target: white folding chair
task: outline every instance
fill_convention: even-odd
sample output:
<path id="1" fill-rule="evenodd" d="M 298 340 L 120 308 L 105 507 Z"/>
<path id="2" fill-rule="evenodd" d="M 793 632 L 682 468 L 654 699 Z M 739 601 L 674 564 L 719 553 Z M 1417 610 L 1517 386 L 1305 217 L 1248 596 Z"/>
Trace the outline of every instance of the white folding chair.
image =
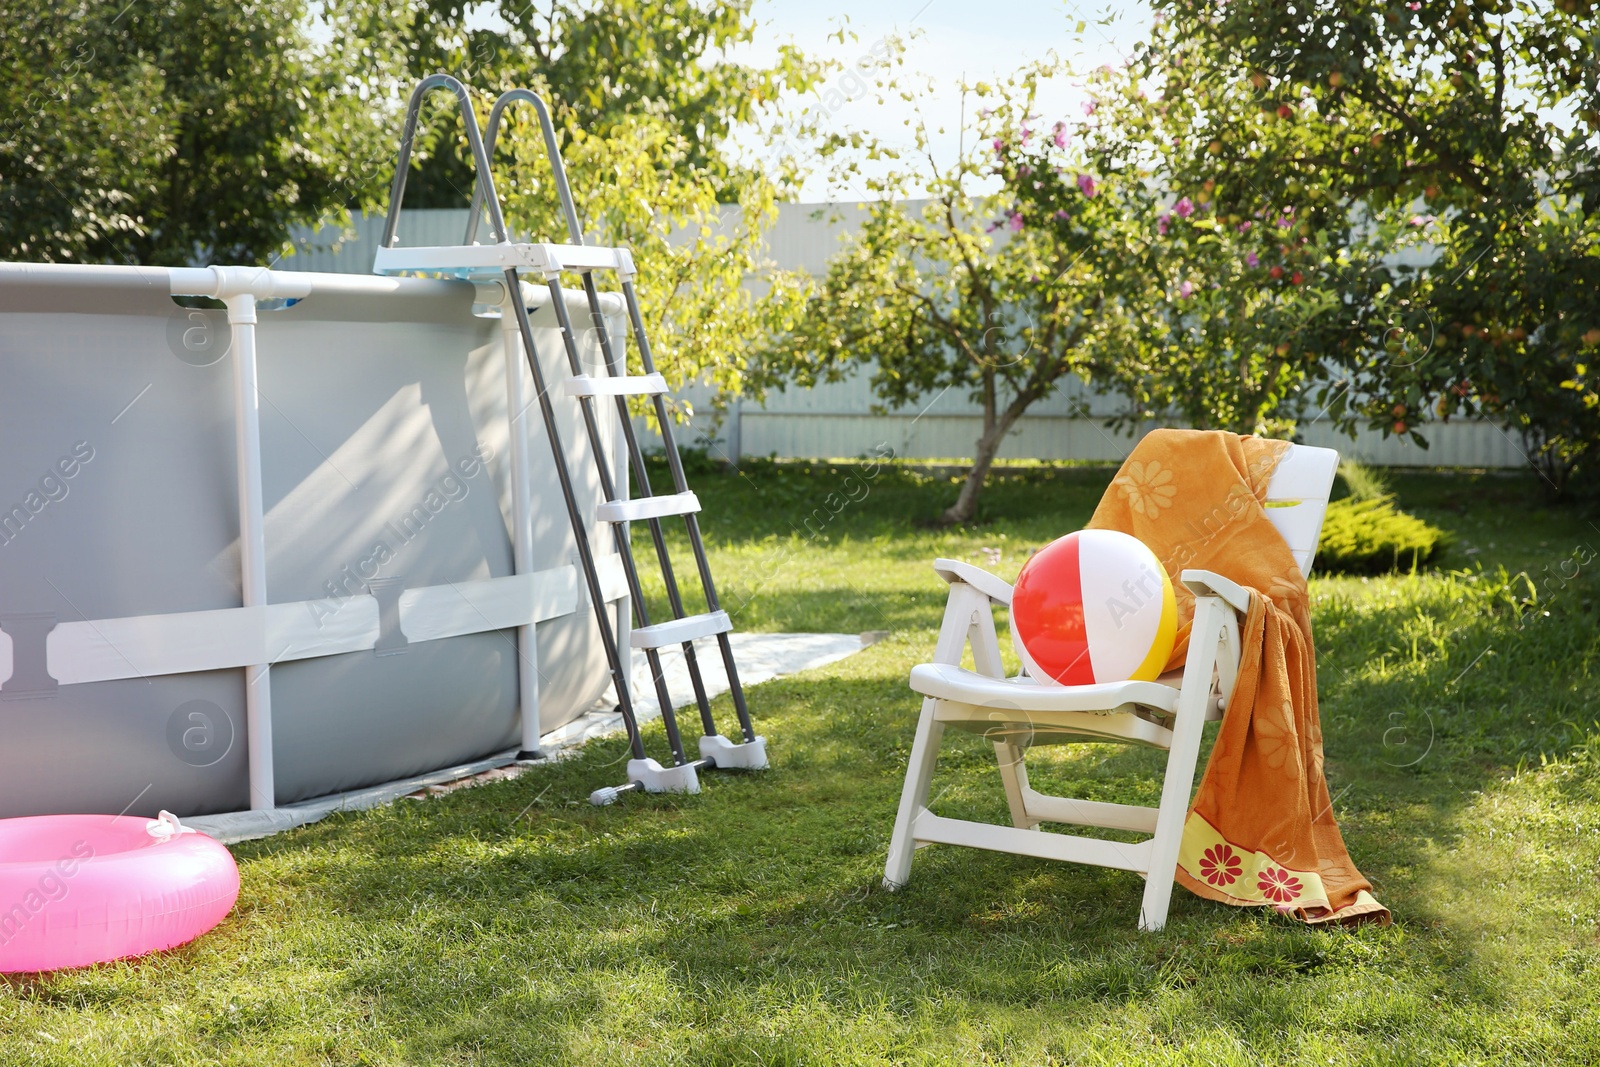
<path id="1" fill-rule="evenodd" d="M 909 686 L 924 697 L 885 870 L 885 887 L 896 890 L 908 881 L 915 849 L 935 842 L 1136 871 L 1146 876 L 1139 928 L 1154 932 L 1165 925 L 1204 724 L 1222 717 L 1237 677 L 1241 654 L 1239 620 L 1248 613 L 1250 592 L 1222 575 L 1206 570 L 1183 570 L 1180 580 L 1197 598 L 1186 665 L 1155 680 L 1064 686 L 1004 675 L 991 606 L 1011 604 L 1012 587 L 994 575 L 961 561 L 938 559 L 934 569 L 951 587 L 933 662 L 913 667 Z M 1023 756 L 1031 745 L 1111 741 L 1168 750 L 1160 807 L 1153 808 L 1045 795 L 1030 788 Z M 993 742 L 1013 824 L 1008 826 L 938 816 L 926 807 L 940 741 L 946 726 L 980 734 Z M 1337 451 L 1292 444 L 1269 482 L 1266 514 L 1285 539 L 1302 574 L 1310 574 L 1338 460 Z M 1152 834 L 1147 840 L 1129 843 L 1038 831 L 1044 821 Z M 970 641 L 975 671 L 960 667 L 963 650 Z"/>

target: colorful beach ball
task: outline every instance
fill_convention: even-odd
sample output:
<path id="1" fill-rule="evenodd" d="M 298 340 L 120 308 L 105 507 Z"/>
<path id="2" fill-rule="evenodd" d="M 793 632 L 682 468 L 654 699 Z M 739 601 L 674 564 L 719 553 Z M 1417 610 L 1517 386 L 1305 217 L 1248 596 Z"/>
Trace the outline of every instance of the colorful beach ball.
<path id="1" fill-rule="evenodd" d="M 1081 530 L 1056 539 L 1025 562 L 1014 588 L 1011 616 L 1012 641 L 1027 670 L 1036 681 L 1074 685 L 1157 678 L 1174 647 L 1177 613 L 1172 585 L 1164 567 L 1149 548 L 1131 535 L 1111 530 Z"/>

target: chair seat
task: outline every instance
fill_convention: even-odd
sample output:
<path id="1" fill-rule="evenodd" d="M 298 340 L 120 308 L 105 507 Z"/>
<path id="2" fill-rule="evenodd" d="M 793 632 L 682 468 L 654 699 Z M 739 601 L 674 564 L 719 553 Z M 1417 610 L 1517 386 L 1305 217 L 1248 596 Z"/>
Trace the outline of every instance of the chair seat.
<path id="1" fill-rule="evenodd" d="M 999 679 L 976 673 L 954 665 L 928 663 L 913 667 L 909 686 L 922 695 L 979 707 L 1007 711 L 1116 713 L 1131 711 L 1131 705 L 1169 714 L 1175 712 L 1179 694 L 1175 687 L 1152 681 L 1127 681 L 1079 686 L 1041 685 L 1025 675 L 1015 678 Z"/>
<path id="2" fill-rule="evenodd" d="M 938 701 L 936 719 L 943 725 L 1028 749 L 1037 746 L 1099 740 L 1166 748 L 1171 745 L 1170 714 L 1176 707 L 1178 690 L 1155 682 L 1125 682 L 1073 687 L 1037 683 L 1025 676 L 1008 679 L 995 678 L 948 665 L 924 664 L 912 669 L 911 688 Z"/>

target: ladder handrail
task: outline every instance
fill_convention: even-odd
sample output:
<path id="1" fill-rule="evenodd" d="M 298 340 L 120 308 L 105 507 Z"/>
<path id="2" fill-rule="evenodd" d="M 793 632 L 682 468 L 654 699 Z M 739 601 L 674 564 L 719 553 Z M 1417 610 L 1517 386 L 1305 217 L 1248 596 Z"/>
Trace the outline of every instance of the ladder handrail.
<path id="1" fill-rule="evenodd" d="M 514 88 L 501 94 L 492 106 L 488 115 L 485 139 L 487 157 L 492 161 L 504 112 L 508 105 L 521 101 L 532 104 L 539 120 L 558 195 L 572 244 L 581 245 L 585 243 L 549 109 L 541 97 L 526 88 Z M 464 242 L 467 246 L 475 243 L 480 214 L 484 200 L 483 190 L 475 185 Z M 506 234 L 502 223 L 500 233 Z"/>
<path id="2" fill-rule="evenodd" d="M 494 188 L 491 167 L 469 91 L 459 80 L 448 74 L 436 73 L 426 77 L 417 85 L 408 102 L 394 179 L 392 184 L 381 247 L 394 247 L 421 103 L 425 95 L 434 89 L 445 88 L 453 92 L 457 99 L 477 173 L 474 185 L 474 218 L 479 203 L 487 202 L 498 242 L 504 243 L 508 238 L 499 200 Z"/>

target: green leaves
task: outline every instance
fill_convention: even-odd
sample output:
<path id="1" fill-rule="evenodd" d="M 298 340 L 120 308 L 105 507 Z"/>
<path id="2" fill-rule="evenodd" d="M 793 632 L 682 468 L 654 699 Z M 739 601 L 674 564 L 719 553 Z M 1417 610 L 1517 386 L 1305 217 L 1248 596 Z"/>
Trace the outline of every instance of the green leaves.
<path id="1" fill-rule="evenodd" d="M 823 67 L 792 47 L 781 48 L 770 67 L 730 61 L 726 50 L 749 39 L 755 25 L 749 0 L 618 0 L 602 4 L 571 0 L 534 4 L 503 0 L 481 5 L 452 0 L 334 0 L 333 6 L 373 26 L 401 45 L 402 63 L 391 74 L 409 83 L 436 71 L 449 72 L 491 96 L 511 87 L 528 87 L 547 98 L 561 127 L 608 138 L 640 120 L 669 125 L 683 141 L 687 166 L 717 178 L 719 197 L 731 204 L 746 173 L 725 152 L 726 141 L 735 128 L 760 121 L 784 89 L 801 92 L 816 83 Z M 425 144 L 443 157 L 428 166 L 421 160 L 413 194 L 419 207 L 462 206 L 461 190 L 470 189 L 470 171 L 459 148 L 460 120 L 444 111 L 427 128 Z M 490 9 L 497 28 L 467 29 L 468 12 L 479 27 Z"/>
<path id="2" fill-rule="evenodd" d="M 776 216 L 777 187 L 770 181 L 748 174 L 731 190 L 738 202 L 724 205 L 720 198 L 730 191 L 717 167 L 695 163 L 695 148 L 670 120 L 644 115 L 627 119 L 603 136 L 576 129 L 567 132 L 563 149 L 587 241 L 630 246 L 640 271 L 636 283 L 658 365 L 675 384 L 696 379 L 717 388 L 717 401 L 760 387 L 760 378 L 752 379 L 751 357 L 758 339 L 769 331 L 785 331 L 802 314 L 806 287 L 805 277 L 774 269 L 765 256 L 764 234 Z M 514 116 L 502 134 L 507 224 L 516 232 L 543 240 L 567 240 L 540 132 L 531 115 Z"/>
<path id="3" fill-rule="evenodd" d="M 821 69 L 790 47 L 766 67 L 728 61 L 724 49 L 748 38 L 753 26 L 748 0 L 711 4 L 633 0 L 597 6 L 576 0 L 538 5 L 500 3 L 485 29 L 483 5 L 446 0 L 410 4 L 394 0 L 264 0 L 242 8 L 193 0 L 161 0 L 129 6 L 120 0 L 79 0 L 71 5 L 11 5 L 0 25 L 0 253 L 8 257 L 144 263 L 267 262 L 281 250 L 291 226 L 385 205 L 405 91 L 421 76 L 443 69 L 488 92 L 525 84 L 549 96 L 563 127 L 607 137 L 640 120 L 670 126 L 683 149 L 675 157 L 698 176 L 711 176 L 720 202 L 735 203 L 751 173 L 724 154 L 729 131 L 758 117 L 784 87 L 805 89 Z M 457 151 L 462 129 L 452 107 L 426 107 L 410 201 L 413 206 L 464 206 L 472 177 Z"/>
<path id="4" fill-rule="evenodd" d="M 381 182 L 374 169 L 376 130 L 365 94 L 348 76 L 360 58 L 310 44 L 307 11 L 301 0 L 268 0 L 245 9 L 180 0 L 134 5 L 88 0 L 75 5 L 18 7 L 0 21 L 0 93 L 0 254 L 9 258 L 172 264 L 265 261 L 282 247 L 291 224 L 314 222 L 331 209 L 361 205 Z"/>
<path id="5" fill-rule="evenodd" d="M 1600 208 L 1596 25 L 1591 4 L 1544 5 L 1518 0 L 1486 5 L 1317 0 L 1288 6 L 1163 0 L 1157 7 L 1166 17 L 1136 65 L 1137 75 L 1162 88 L 1158 143 L 1162 166 L 1180 189 L 1210 179 L 1227 183 L 1217 210 L 1242 214 L 1263 204 L 1296 204 L 1314 234 L 1327 234 L 1337 269 L 1306 275 L 1307 284 L 1333 297 L 1346 329 L 1322 332 L 1324 397 L 1342 427 L 1365 426 L 1418 439 L 1418 422 L 1464 415 L 1491 418 L 1523 432 L 1535 461 L 1558 492 L 1600 449 L 1600 422 L 1571 369 L 1576 337 L 1600 325 Z"/>
<path id="6" fill-rule="evenodd" d="M 1068 148 L 1064 123 L 1055 125 L 1032 114 L 1036 82 L 1060 71 L 1043 66 L 1025 69 L 998 85 L 971 88 L 983 103 L 969 151 L 947 167 L 935 167 L 924 155 L 905 158 L 862 137 L 865 149 L 896 164 L 873 188 L 885 198 L 872 203 L 859 231 L 832 260 L 809 313 L 769 348 L 763 367 L 774 377 L 808 385 L 869 368 L 874 391 L 885 407 L 900 408 L 960 389 L 983 407 L 985 428 L 973 446 L 974 468 L 945 521 L 964 521 L 973 515 L 983 478 L 1007 432 L 1033 403 L 1052 392 L 1067 376 L 1101 377 L 1108 367 L 1129 367 L 1136 358 L 1137 319 L 1160 293 L 1148 232 L 1152 224 L 1137 176 L 1093 170 L 1080 150 Z M 998 184 L 999 192 L 981 197 L 971 190 Z M 911 190 L 927 191 L 924 200 L 905 199 Z"/>

